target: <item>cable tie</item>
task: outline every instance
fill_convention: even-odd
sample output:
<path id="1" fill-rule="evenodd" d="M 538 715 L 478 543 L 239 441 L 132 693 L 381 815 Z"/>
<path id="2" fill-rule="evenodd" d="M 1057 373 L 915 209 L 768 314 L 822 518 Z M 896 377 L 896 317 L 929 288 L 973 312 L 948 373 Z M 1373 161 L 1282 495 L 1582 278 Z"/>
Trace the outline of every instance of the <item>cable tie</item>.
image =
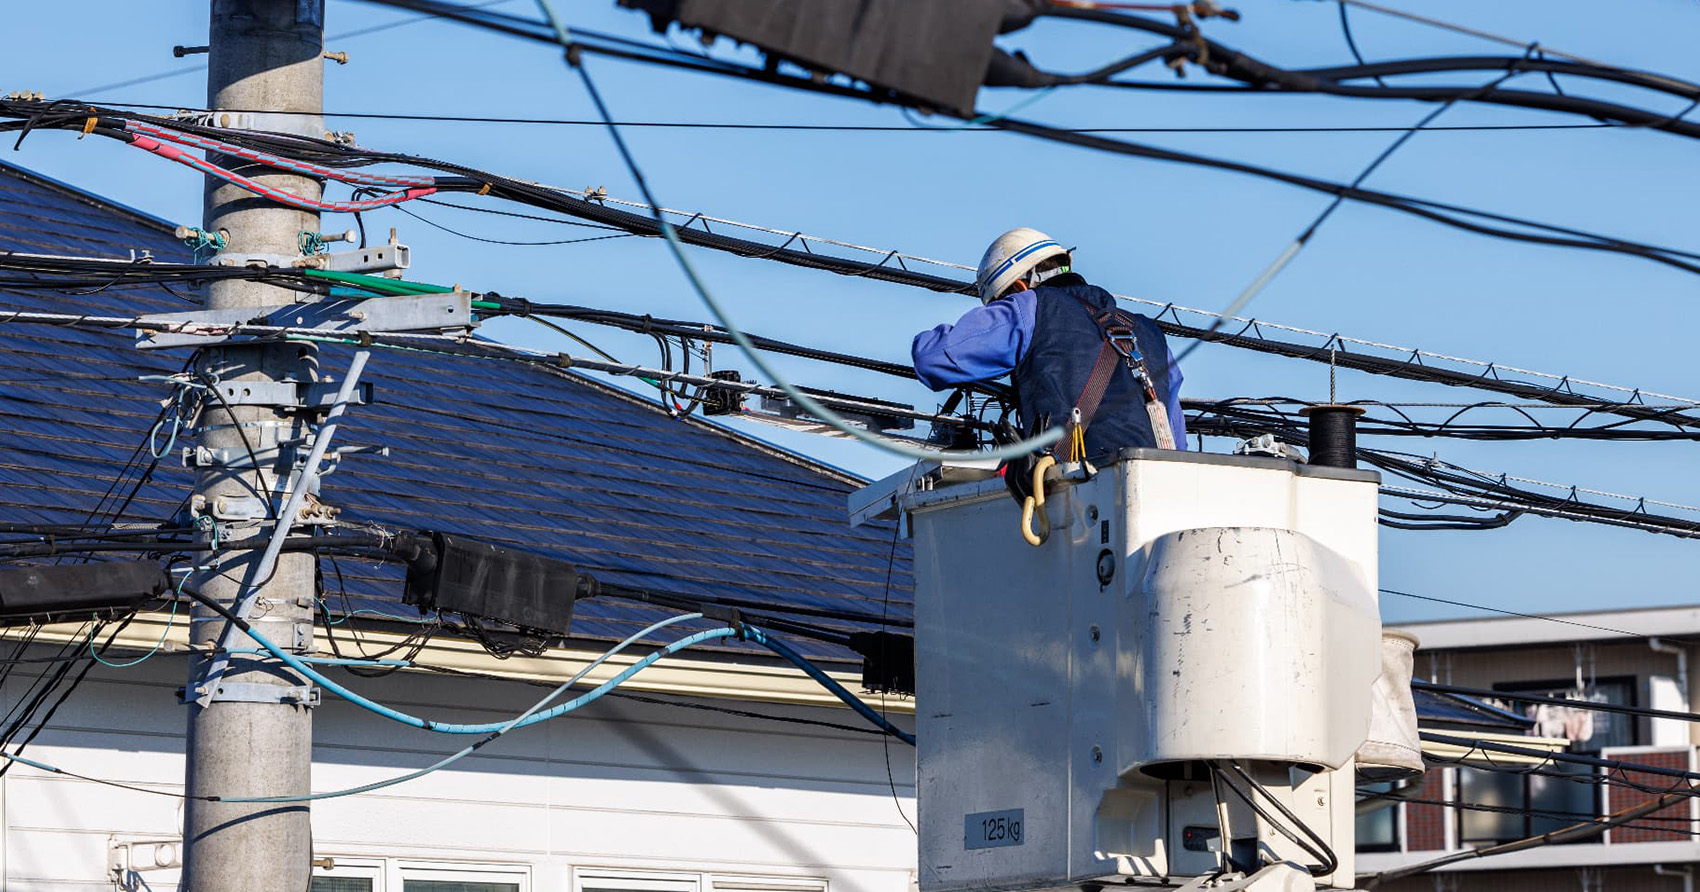
<path id="1" fill-rule="evenodd" d="M 492 184 L 486 181 L 479 190 L 475 194 L 479 196 L 484 196 L 489 194 L 492 188 Z"/>
<path id="2" fill-rule="evenodd" d="M 554 364 L 561 368 L 568 368 L 572 367 L 573 363 L 572 357 L 565 352 L 556 354 L 553 360 Z"/>
<path id="3" fill-rule="evenodd" d="M 91 107 L 90 110 L 91 114 L 87 118 L 78 137 L 79 140 L 90 134 L 97 125 L 98 119 L 94 113 L 95 109 Z"/>
<path id="4" fill-rule="evenodd" d="M 357 332 L 357 342 L 360 347 L 369 347 L 373 346 L 374 342 L 371 332 L 364 330 Z"/>

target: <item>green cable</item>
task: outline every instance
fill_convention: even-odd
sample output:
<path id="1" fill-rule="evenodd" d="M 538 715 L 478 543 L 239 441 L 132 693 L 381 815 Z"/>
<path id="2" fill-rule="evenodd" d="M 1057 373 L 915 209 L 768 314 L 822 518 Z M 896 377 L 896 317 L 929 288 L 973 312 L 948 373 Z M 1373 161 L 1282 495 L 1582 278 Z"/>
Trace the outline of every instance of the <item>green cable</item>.
<path id="1" fill-rule="evenodd" d="M 179 604 L 177 600 L 173 599 L 167 625 L 151 649 L 140 656 L 127 662 L 117 663 L 106 661 L 95 647 L 92 636 L 89 642 L 89 651 L 94 660 L 105 666 L 112 668 L 129 668 L 140 664 L 153 656 L 160 651 L 174 626 Z"/>
<path id="2" fill-rule="evenodd" d="M 435 284 L 414 282 L 377 276 L 326 270 L 306 269 L 305 274 L 310 278 L 319 278 L 397 295 L 436 294 L 455 292 L 454 288 Z"/>

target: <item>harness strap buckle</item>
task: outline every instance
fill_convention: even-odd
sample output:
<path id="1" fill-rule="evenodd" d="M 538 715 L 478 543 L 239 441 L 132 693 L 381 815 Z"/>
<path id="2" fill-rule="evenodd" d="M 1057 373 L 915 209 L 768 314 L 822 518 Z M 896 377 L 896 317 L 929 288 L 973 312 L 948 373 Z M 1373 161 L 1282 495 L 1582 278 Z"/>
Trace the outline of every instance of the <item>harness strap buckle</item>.
<path id="1" fill-rule="evenodd" d="M 1113 325 L 1102 328 L 1106 341 L 1137 374 L 1138 364 L 1141 360 L 1136 337 L 1131 327 L 1120 325 Z"/>

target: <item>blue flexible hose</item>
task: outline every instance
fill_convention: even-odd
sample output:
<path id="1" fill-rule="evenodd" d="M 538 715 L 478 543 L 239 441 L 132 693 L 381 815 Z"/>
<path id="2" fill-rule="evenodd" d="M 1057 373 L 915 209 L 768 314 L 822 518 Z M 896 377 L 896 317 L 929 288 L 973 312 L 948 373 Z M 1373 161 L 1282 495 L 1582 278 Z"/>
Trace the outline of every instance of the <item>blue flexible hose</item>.
<path id="1" fill-rule="evenodd" d="M 252 628 L 242 630 L 265 651 L 302 676 L 351 703 L 390 720 L 437 733 L 460 734 L 488 734 L 512 729 L 504 722 L 469 724 L 443 723 L 401 712 L 365 697 L 328 678 L 294 655 L 282 649 Z M 738 636 L 738 631 L 730 628 L 703 631 L 681 638 L 647 655 L 598 687 L 575 699 L 527 717 L 512 727 L 523 727 L 563 715 L 599 698 L 663 657 L 706 640 Z"/>
<path id="2" fill-rule="evenodd" d="M 916 744 L 916 737 L 901 730 L 829 676 L 822 670 L 779 640 L 769 638 L 765 631 L 752 626 L 744 626 L 745 638 L 765 647 L 799 668 L 843 702 L 878 727 L 900 740 L 912 746 Z"/>

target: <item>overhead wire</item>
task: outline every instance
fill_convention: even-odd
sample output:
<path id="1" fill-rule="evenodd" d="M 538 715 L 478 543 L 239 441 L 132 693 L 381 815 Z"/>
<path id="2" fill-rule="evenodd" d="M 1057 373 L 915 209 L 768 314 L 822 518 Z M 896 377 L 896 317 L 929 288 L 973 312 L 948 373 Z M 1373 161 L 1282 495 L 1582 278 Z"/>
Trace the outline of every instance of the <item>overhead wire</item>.
<path id="1" fill-rule="evenodd" d="M 1374 373 L 1465 386 L 1475 386 L 1501 393 L 1574 405 L 1600 404 L 1608 401 L 1574 392 L 1580 386 L 1600 387 L 1622 393 L 1626 397 L 1611 403 L 1632 403 L 1660 395 L 1563 377 L 1419 351 L 1402 360 L 1363 355 L 1343 347 L 1350 343 L 1392 351 L 1406 349 L 1251 320 L 1235 320 L 1241 331 L 1208 333 L 1207 328 L 1181 322 L 1180 313 L 1195 313 L 1215 321 L 1217 315 L 1153 301 L 1136 301 L 1160 308 L 1156 319 L 1169 335 L 1205 338 L 1270 353 L 1319 361 L 1328 356 L 1344 366 Z M 688 224 L 700 219 L 706 228 L 709 221 L 730 222 L 697 214 L 672 232 L 688 243 L 815 268 L 920 286 L 934 290 L 967 292 L 972 286 L 960 280 L 909 270 L 909 262 L 952 268 L 961 267 L 895 252 L 878 252 L 882 259 L 869 265 L 840 259 L 812 250 L 792 250 L 786 246 L 794 242 L 807 249 L 811 239 L 848 250 L 876 252 L 863 246 L 789 233 L 785 244 L 774 246 L 695 229 Z M 511 188 L 517 198 L 639 234 L 656 235 L 661 231 L 652 215 L 622 212 L 606 205 L 620 202 L 600 197 L 568 199 L 572 191 L 512 182 Z M 1326 338 L 1326 344 L 1316 346 L 1288 343 L 1249 333 L 1265 326 Z M 1478 375 L 1447 368 L 1421 368 L 1429 358 L 1476 367 Z M 1500 379 L 1507 373 L 1553 381 L 1552 387 Z M 1645 411 L 1626 405 L 1618 409 L 1620 414 L 1645 415 Z M 732 223 L 753 230 L 784 233 L 762 227 Z M 506 186 L 497 193 L 510 198 Z M 479 172 L 447 166 L 471 174 Z M 490 182 L 473 177 L 470 182 Z M 360 158 L 376 158 L 368 152 Z"/>
<path id="2" fill-rule="evenodd" d="M 717 628 L 691 634 L 653 651 L 592 691 L 575 699 L 514 721 L 511 728 L 524 727 L 564 715 L 599 697 L 663 657 L 707 640 L 734 637 L 759 644 L 796 666 L 877 727 L 912 745 L 914 738 L 891 724 L 786 644 L 753 626 L 743 625 L 737 627 Z M 184 592 L 226 620 L 291 670 L 345 700 L 384 718 L 423 730 L 447 734 L 488 734 L 502 728 L 504 723 L 459 724 L 439 722 L 401 712 L 365 697 L 330 679 L 291 653 L 279 647 L 220 602 L 201 593 L 193 586 L 184 586 Z"/>
<path id="3" fill-rule="evenodd" d="M 81 93 L 93 93 L 130 87 L 207 70 L 207 63 L 199 63 L 188 67 L 174 69 L 72 92 Z M 438 18 L 434 13 L 356 29 L 325 36 L 324 41 L 341 41 L 378 33 Z M 469 8 L 475 8 L 502 5 L 513 0 L 486 0 L 480 3 L 468 4 Z"/>
<path id="4" fill-rule="evenodd" d="M 616 121 L 618 127 L 633 129 L 668 129 L 779 132 L 870 133 L 998 133 L 1000 129 L 992 126 L 952 127 L 904 125 L 885 125 L 703 121 L 643 121 Z M 220 111 L 341 118 L 449 123 L 605 127 L 601 120 L 498 116 L 462 114 L 329 111 L 318 113 L 299 113 L 233 108 Z M 1276 133 L 1350 133 L 1403 132 L 1407 126 L 1316 125 L 1312 126 L 1153 126 L 1131 127 L 1113 126 L 1059 128 L 1083 133 Z M 1460 132 L 1598 130 L 1633 126 L 1616 122 L 1593 123 L 1436 125 L 1424 129 L 1430 132 Z M 90 101 L 97 105 L 114 108 L 170 111 L 180 113 L 205 113 L 210 110 L 97 98 Z M 75 95 L 86 95 L 89 91 L 80 91 Z"/>
<path id="5" fill-rule="evenodd" d="M 1568 619 L 1558 616 L 1526 613 L 1490 606 L 1385 588 L 1381 588 L 1379 593 L 1473 609 L 1507 616 L 1545 621 L 1629 637 L 1655 637 L 1650 633 L 1640 633 Z"/>
<path id="6" fill-rule="evenodd" d="M 1340 192 L 1323 209 L 1244 290 L 1219 313 L 1206 330 L 1207 334 L 1214 334 L 1232 317 L 1249 305 L 1286 266 L 1304 249 L 1319 229 L 1346 200 L 1346 192 Z M 1420 131 L 1462 99 L 1473 99 L 1491 92 L 1519 72 L 1515 68 L 1469 95 L 1450 98 L 1424 116 L 1376 155 L 1354 178 L 1347 188 L 1357 190 L 1367 178 Z M 1179 363 L 1207 341 L 1198 339 L 1184 349 L 1172 362 Z M 1341 5 L 1342 24 L 1344 24 L 1345 7 Z"/>
<path id="7" fill-rule="evenodd" d="M 674 229 L 659 210 L 660 205 L 651 192 L 641 169 L 632 155 L 582 60 L 572 49 L 575 45 L 565 23 L 555 14 L 550 0 L 538 0 L 539 7 L 554 30 L 568 67 L 577 73 L 599 115 L 607 124 L 611 139 L 652 212 L 653 220 L 686 278 L 721 326 L 726 329 L 754 366 L 773 382 L 776 387 L 806 412 L 844 434 L 882 451 L 913 459 L 927 459 L 974 456 L 985 460 L 1016 457 L 1059 440 L 1063 430 L 1054 428 L 1017 443 L 996 446 L 983 452 L 956 452 L 949 450 L 931 450 L 899 444 L 853 425 L 810 395 L 795 387 L 766 362 L 759 350 L 730 319 L 690 262 Z"/>
<path id="8" fill-rule="evenodd" d="M 1588 711 L 1594 711 L 1648 718 L 1700 723 L 1700 713 L 1659 709 L 1578 699 L 1553 697 L 1535 694 L 1522 693 L 1512 690 L 1483 689 L 1428 682 L 1417 679 L 1412 682 L 1412 689 L 1464 695 L 1479 698 L 1495 698 L 1517 702 L 1558 706 Z"/>

